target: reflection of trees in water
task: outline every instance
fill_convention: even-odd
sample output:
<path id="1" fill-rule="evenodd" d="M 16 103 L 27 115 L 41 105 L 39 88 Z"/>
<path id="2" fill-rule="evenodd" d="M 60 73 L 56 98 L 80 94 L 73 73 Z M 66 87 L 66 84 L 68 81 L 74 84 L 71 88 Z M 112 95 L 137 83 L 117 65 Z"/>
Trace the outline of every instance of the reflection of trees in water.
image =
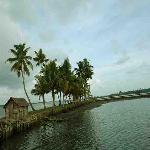
<path id="1" fill-rule="evenodd" d="M 38 142 L 39 133 L 37 128 L 33 128 L 35 129 L 31 131 L 28 131 L 20 133 L 17 134 L 8 139 L 6 140 L 8 141 L 3 141 L 3 142 L 0 147 L 0 149 L 5 150 L 12 150 L 16 149 L 14 150 L 20 149 L 22 150 L 27 149 L 31 149 L 36 146 L 33 145 L 36 145 Z"/>
<path id="2" fill-rule="evenodd" d="M 74 113 L 66 119 L 68 119 L 69 120 L 60 123 L 56 122 L 43 122 L 41 126 L 41 127 L 34 128 L 33 130 L 26 134 L 22 135 L 17 135 L 15 139 L 10 140 L 4 145 L 6 150 L 7 149 L 11 150 L 17 149 L 17 147 L 21 149 L 44 149 L 42 150 L 49 149 L 60 150 L 60 149 L 64 150 L 81 149 L 91 149 L 92 146 L 95 150 L 96 148 L 96 144 L 97 144 L 95 136 L 95 132 L 93 126 L 94 121 L 93 119 L 90 111 L 86 111 L 85 113 L 83 112 Z"/>
<path id="3" fill-rule="evenodd" d="M 92 147 L 95 149 L 96 149 L 96 141 L 94 132 L 95 132 L 92 126 L 92 123 L 93 121 L 91 117 L 90 112 L 87 111 L 86 113 L 77 113 L 71 118 L 66 122 L 60 123 L 61 124 L 56 124 L 53 131 L 51 141 L 50 139 L 48 146 L 47 144 L 46 149 L 51 148 L 60 150 L 61 149 L 67 150 L 76 149 L 88 149 Z"/>
<path id="4" fill-rule="evenodd" d="M 93 150 L 100 149 L 104 150 L 111 149 L 117 149 L 118 147 L 121 149 L 149 149 L 149 136 L 150 132 L 148 124 L 149 120 L 150 113 L 149 109 L 150 103 L 149 99 L 141 99 L 138 101 L 136 100 L 132 101 L 128 101 L 111 103 L 104 105 L 97 109 L 88 110 L 84 112 L 78 111 L 78 113 L 70 113 L 64 117 L 66 121 L 60 123 L 56 122 L 46 122 L 34 129 L 25 134 L 21 134 L 14 136 L 2 145 L 0 143 L 0 149 L 9 150 L 14 150 L 21 149 L 19 150 L 27 149 L 32 150 L 30 149 L 45 150 L 73 150 L 71 149 L 78 150 Z"/>
<path id="5" fill-rule="evenodd" d="M 93 123 L 94 123 L 93 117 L 90 110 L 85 112 L 82 112 L 74 113 L 67 117 L 68 120 L 60 123 L 56 122 L 47 122 L 49 121 L 42 122 L 41 126 L 33 129 L 33 130 L 25 134 L 19 135 L 17 135 L 15 139 L 7 140 L 9 141 L 4 144 L 5 149 L 17 149 L 17 147 L 21 149 L 38 149 L 42 148 L 43 150 L 46 149 L 54 149 L 58 150 L 62 149 L 66 150 L 77 149 L 82 149 L 86 148 L 87 149 L 92 147 L 92 145 L 96 147 L 96 141 L 94 127 Z"/>

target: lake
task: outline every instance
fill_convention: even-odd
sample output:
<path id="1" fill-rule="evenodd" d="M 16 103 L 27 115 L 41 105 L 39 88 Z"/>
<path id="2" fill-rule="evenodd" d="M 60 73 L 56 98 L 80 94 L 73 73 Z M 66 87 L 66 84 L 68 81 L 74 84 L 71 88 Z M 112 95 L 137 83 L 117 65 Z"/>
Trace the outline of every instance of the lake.
<path id="1" fill-rule="evenodd" d="M 71 114 L 66 117 L 67 120 L 63 122 L 44 122 L 40 125 L 32 130 L 22 134 L 16 135 L 5 142 L 1 144 L 1 149 L 12 150 L 45 150 L 150 150 L 150 99 L 137 99 L 135 100 L 130 100 L 108 103 L 96 108 L 83 111 L 81 110 L 77 112 Z"/>

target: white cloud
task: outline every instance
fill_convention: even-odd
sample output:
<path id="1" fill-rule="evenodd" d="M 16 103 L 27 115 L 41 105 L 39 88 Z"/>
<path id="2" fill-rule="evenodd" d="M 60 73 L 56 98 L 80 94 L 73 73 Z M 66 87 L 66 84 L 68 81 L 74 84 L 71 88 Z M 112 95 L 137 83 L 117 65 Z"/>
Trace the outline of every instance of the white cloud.
<path id="1" fill-rule="evenodd" d="M 21 81 L 17 78 L 16 74 L 9 71 L 10 67 L 3 62 L 10 56 L 9 49 L 13 47 L 13 45 L 22 42 L 26 42 L 32 48 L 30 54 L 32 55 L 34 50 L 42 49 L 50 59 L 57 58 L 59 62 L 62 62 L 64 58 L 69 57 L 72 64 L 76 67 L 76 62 L 86 57 L 91 60 L 91 64 L 95 67 L 94 71 L 95 73 L 91 82 L 93 94 L 97 95 L 101 94 L 102 95 L 130 88 L 147 87 L 149 84 L 148 80 L 149 76 L 149 64 L 150 46 L 149 41 L 150 35 L 149 24 L 150 26 L 149 17 L 150 4 L 148 0 L 133 0 L 131 1 L 127 0 L 121 1 L 117 0 L 113 1 L 109 0 L 82 0 L 78 1 L 72 0 L 26 0 L 2 0 L 0 3 L 0 16 L 1 20 L 0 25 L 0 79 L 1 97 L 5 96 L 6 91 L 10 94 L 18 95 L 23 95 L 23 90 L 17 90 L 22 86 Z M 27 79 L 27 88 L 29 92 L 32 86 L 33 77 L 37 70 L 35 69 L 30 78 Z"/>
<path id="2" fill-rule="evenodd" d="M 35 24 L 37 20 L 36 3 L 31 3 L 31 1 L 29 0 L 24 0 L 20 1 L 16 0 L 10 1 L 12 0 L 3 0 L 0 4 L 0 6 L 3 11 L 3 12 L 7 13 L 8 17 L 12 18 L 15 21 L 19 23 L 21 22 L 28 23 Z"/>

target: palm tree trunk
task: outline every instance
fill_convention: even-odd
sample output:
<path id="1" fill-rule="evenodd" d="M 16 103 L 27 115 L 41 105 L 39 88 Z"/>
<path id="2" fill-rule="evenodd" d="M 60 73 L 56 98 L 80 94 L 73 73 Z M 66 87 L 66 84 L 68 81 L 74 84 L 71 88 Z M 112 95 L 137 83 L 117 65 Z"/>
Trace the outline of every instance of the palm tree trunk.
<path id="1" fill-rule="evenodd" d="M 86 100 L 86 83 L 84 83 L 84 100 Z"/>
<path id="2" fill-rule="evenodd" d="M 90 90 L 91 92 L 90 88 L 90 84 L 89 83 L 88 92 L 88 100 L 90 96 Z"/>
<path id="3" fill-rule="evenodd" d="M 73 94 L 73 101 L 75 101 L 75 96 Z"/>
<path id="4" fill-rule="evenodd" d="M 63 93 L 63 107 L 64 105 L 64 99 L 65 95 Z"/>
<path id="5" fill-rule="evenodd" d="M 79 96 L 79 100 L 82 101 L 82 96 Z"/>
<path id="6" fill-rule="evenodd" d="M 61 103 L 61 96 L 62 98 L 61 94 L 62 94 L 60 91 L 60 97 L 59 95 L 60 101 L 60 105 Z"/>
<path id="7" fill-rule="evenodd" d="M 31 107 L 33 111 L 35 110 L 28 95 L 26 89 L 25 84 L 25 80 L 24 75 L 22 70 L 21 69 L 22 79 L 23 85 L 26 96 Z"/>
<path id="8" fill-rule="evenodd" d="M 53 103 L 53 107 L 55 107 L 55 94 L 53 89 L 52 91 L 52 95 Z"/>
<path id="9" fill-rule="evenodd" d="M 46 109 L 45 100 L 44 94 L 42 95 L 43 101 L 44 109 Z"/>

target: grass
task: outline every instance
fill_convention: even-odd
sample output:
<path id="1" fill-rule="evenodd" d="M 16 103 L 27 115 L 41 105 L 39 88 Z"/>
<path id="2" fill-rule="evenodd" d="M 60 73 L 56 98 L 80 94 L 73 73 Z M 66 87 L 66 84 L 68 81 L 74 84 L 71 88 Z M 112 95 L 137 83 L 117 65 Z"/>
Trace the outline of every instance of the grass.
<path id="1" fill-rule="evenodd" d="M 35 110 L 37 111 L 32 111 L 28 113 L 28 117 L 29 117 L 31 122 L 36 122 L 49 117 L 55 116 L 62 113 L 66 113 L 70 111 L 74 110 L 79 107 L 84 105 L 88 105 L 88 104 L 96 102 L 94 99 L 89 100 L 81 101 L 77 100 L 79 101 L 74 101 L 74 102 L 70 104 L 66 104 L 63 106 L 61 106 L 49 107 L 45 109 Z"/>

